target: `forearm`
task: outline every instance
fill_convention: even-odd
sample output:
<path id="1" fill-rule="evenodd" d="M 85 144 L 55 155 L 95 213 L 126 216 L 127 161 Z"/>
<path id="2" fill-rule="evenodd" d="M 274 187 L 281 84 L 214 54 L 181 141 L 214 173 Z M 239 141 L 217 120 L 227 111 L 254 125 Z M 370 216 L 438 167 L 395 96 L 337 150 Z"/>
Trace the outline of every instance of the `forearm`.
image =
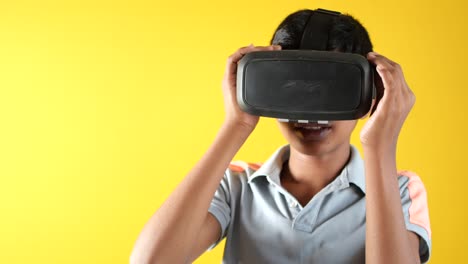
<path id="1" fill-rule="evenodd" d="M 397 176 L 396 161 L 396 149 L 383 152 L 379 152 L 372 150 L 364 149 L 366 181 L 366 263 L 419 263 L 419 256 L 415 255 L 405 225 L 400 196 Z"/>
<path id="2" fill-rule="evenodd" d="M 226 123 L 222 127 L 213 143 L 205 154 L 176 188 L 164 203 L 151 218 L 142 231 L 134 247 L 132 254 L 132 259 L 139 259 L 146 263 L 154 261 L 157 257 L 158 263 L 183 263 L 188 256 L 208 211 L 209 205 L 229 163 L 251 133 L 253 129 Z"/>

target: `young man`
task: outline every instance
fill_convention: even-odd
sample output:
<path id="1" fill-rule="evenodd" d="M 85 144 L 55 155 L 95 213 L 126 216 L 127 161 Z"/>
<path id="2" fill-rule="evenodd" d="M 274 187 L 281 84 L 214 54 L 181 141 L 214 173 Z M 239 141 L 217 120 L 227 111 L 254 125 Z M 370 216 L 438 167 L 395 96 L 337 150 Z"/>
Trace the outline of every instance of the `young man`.
<path id="1" fill-rule="evenodd" d="M 359 22 L 347 15 L 339 15 L 330 32 L 328 51 L 360 53 L 375 65 L 384 85 L 384 93 L 374 112 L 360 133 L 364 159 L 350 142 L 350 136 L 358 120 L 334 121 L 327 125 L 317 124 L 279 123 L 279 127 L 289 144 L 280 148 L 261 166 L 241 162 L 230 163 L 234 156 L 257 125 L 259 118 L 240 111 L 235 96 L 237 62 L 248 52 L 287 49 L 296 49 L 311 10 L 302 10 L 290 15 L 280 24 L 272 40 L 272 46 L 262 47 L 248 46 L 238 50 L 228 58 L 223 84 L 226 118 L 214 142 L 205 154 L 145 226 L 136 243 L 131 256 L 131 263 L 190 263 L 206 250 L 215 246 L 222 238 L 227 237 L 223 263 L 418 263 L 428 261 L 431 245 L 426 196 L 423 184 L 416 174 L 409 172 L 396 172 L 396 145 L 401 128 L 415 101 L 415 97 L 406 83 L 400 66 L 387 58 L 374 52 L 368 34 Z"/>

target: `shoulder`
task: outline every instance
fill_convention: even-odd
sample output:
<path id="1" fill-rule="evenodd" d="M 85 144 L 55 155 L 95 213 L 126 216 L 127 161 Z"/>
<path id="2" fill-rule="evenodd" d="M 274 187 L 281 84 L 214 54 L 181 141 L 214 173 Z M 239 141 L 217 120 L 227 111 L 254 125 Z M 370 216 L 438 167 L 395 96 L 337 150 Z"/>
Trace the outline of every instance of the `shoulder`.
<path id="1" fill-rule="evenodd" d="M 232 182 L 238 182 L 243 184 L 247 183 L 249 179 L 262 165 L 262 163 L 254 163 L 237 160 L 235 161 L 231 161 L 225 173 L 225 178 L 229 179 Z"/>
<path id="2" fill-rule="evenodd" d="M 282 165 L 285 160 L 289 157 L 289 145 L 285 145 L 280 147 L 264 162 L 248 162 L 240 160 L 231 161 L 225 173 L 223 181 L 227 182 L 233 186 L 247 186 L 256 186 L 256 184 L 250 184 L 256 182 L 265 182 L 263 181 L 253 179 L 264 179 L 278 181 L 278 171 L 282 170 Z"/>
<path id="3" fill-rule="evenodd" d="M 262 166 L 262 163 L 254 163 L 237 160 L 235 161 L 231 161 L 228 167 L 225 172 L 221 185 L 223 185 L 227 188 L 231 190 L 235 190 L 241 188 L 248 183 L 249 178 Z"/>
<path id="4" fill-rule="evenodd" d="M 398 179 L 400 187 L 400 193 L 405 222 L 407 229 L 417 234 L 420 238 L 420 255 L 422 260 L 426 261 L 429 257 L 431 249 L 431 231 L 429 213 L 429 209 L 426 189 L 421 178 L 416 172 L 404 170 L 406 171 L 398 171 Z"/>
<path id="5" fill-rule="evenodd" d="M 237 173 L 240 174 L 244 173 L 245 174 L 251 174 L 258 170 L 262 165 L 262 163 L 253 163 L 242 161 L 233 161 L 229 164 L 228 171 L 229 172 L 233 174 Z"/>
<path id="6" fill-rule="evenodd" d="M 398 179 L 400 190 L 400 191 L 404 191 L 406 190 L 410 192 L 410 194 L 415 195 L 417 194 L 420 195 L 422 194 L 427 195 L 426 190 L 424 184 L 422 180 L 418 174 L 412 171 L 406 170 L 402 170 L 398 171 Z"/>
<path id="7" fill-rule="evenodd" d="M 398 178 L 400 186 L 400 193 L 403 209 L 408 222 L 419 226 L 425 229 L 430 240 L 431 232 L 429 216 L 429 208 L 428 203 L 427 192 L 425 187 L 419 175 L 412 171 L 405 170 L 398 173 L 399 177 Z"/>

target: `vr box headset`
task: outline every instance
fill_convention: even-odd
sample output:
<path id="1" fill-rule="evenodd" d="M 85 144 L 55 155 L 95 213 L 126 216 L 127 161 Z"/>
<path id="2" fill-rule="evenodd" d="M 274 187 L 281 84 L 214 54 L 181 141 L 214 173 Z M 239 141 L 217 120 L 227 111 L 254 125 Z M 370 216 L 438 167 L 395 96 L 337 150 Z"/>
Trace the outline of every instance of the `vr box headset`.
<path id="1" fill-rule="evenodd" d="M 346 120 L 359 119 L 369 112 L 372 102 L 376 95 L 376 89 L 374 85 L 374 66 L 370 64 L 366 58 L 359 54 L 325 51 L 328 40 L 328 33 L 331 26 L 332 19 L 341 13 L 333 11 L 318 9 L 313 12 L 305 28 L 299 50 L 262 51 L 248 53 L 239 61 L 237 71 L 237 101 L 241 109 L 246 112 L 254 115 L 277 118 L 281 121 L 289 122 L 325 122 L 329 120 Z"/>

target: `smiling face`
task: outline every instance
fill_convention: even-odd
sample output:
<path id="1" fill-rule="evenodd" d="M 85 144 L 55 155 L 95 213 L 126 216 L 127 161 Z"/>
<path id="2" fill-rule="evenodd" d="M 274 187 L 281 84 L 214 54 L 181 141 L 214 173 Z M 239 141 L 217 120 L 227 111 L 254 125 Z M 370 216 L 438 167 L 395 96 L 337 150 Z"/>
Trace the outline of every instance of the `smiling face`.
<path id="1" fill-rule="evenodd" d="M 342 121 L 331 121 L 326 125 L 315 123 L 310 123 L 306 124 L 289 122 L 291 123 L 277 121 L 281 132 L 292 148 L 304 154 L 308 155 L 319 156 L 331 153 L 344 144 L 349 145 L 352 132 L 356 126 L 358 120 L 346 120 Z"/>

